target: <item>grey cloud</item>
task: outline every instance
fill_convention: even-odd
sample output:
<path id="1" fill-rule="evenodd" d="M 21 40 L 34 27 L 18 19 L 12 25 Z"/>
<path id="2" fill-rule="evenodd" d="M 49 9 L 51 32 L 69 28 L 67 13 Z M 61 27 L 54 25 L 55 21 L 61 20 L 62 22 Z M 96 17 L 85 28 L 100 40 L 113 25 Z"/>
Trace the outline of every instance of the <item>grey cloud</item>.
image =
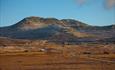
<path id="1" fill-rule="evenodd" d="M 106 7 L 106 8 L 110 8 L 115 7 L 115 0 L 105 0 L 104 3 Z M 77 2 L 79 5 L 83 5 L 84 4 L 88 1 L 91 1 L 89 0 L 77 0 Z M 98 0 L 98 1 L 99 1 L 100 0 Z"/>
<path id="2" fill-rule="evenodd" d="M 106 6 L 107 8 L 111 8 L 115 6 L 115 0 L 106 0 Z"/>
<path id="3" fill-rule="evenodd" d="M 80 5 L 86 4 L 84 3 L 88 0 L 77 0 L 77 3 Z"/>

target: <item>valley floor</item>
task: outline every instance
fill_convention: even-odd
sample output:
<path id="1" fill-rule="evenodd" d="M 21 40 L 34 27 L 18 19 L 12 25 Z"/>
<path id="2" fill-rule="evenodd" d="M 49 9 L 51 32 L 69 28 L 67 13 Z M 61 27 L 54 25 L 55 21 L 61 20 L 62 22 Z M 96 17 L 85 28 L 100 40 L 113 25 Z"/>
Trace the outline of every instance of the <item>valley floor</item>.
<path id="1" fill-rule="evenodd" d="M 115 54 L 100 54 L 96 55 L 90 54 L 78 54 L 74 55 L 68 54 L 55 54 L 39 52 L 22 52 L 20 53 L 1 53 L 0 56 L 0 70 L 114 70 L 115 68 Z"/>

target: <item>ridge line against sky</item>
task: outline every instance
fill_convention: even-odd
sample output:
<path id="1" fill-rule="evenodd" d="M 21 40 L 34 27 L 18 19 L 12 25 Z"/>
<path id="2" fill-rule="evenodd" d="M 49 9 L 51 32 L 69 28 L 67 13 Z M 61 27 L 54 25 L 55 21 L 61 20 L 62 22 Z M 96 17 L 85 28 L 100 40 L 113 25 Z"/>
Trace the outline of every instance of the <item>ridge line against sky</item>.
<path id="1" fill-rule="evenodd" d="M 115 0 L 0 0 L 0 27 L 3 26 L 7 26 L 12 25 L 18 22 L 24 18 L 27 17 L 32 16 L 49 17 L 53 17 L 59 19 L 73 19 L 78 20 L 87 24 L 92 25 L 104 26 L 107 25 L 115 24 Z M 105 8 L 104 4 L 105 5 L 106 3 L 107 7 Z"/>

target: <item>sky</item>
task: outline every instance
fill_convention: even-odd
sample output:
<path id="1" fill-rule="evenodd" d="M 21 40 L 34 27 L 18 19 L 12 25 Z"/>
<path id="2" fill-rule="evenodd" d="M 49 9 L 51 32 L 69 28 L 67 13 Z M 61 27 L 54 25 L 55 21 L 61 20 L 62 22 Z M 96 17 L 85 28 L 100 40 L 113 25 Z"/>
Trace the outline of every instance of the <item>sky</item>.
<path id="1" fill-rule="evenodd" d="M 105 4 L 105 0 L 86 0 L 88 1 L 84 0 L 0 0 L 0 27 L 12 25 L 18 22 L 24 18 L 26 17 L 33 16 L 45 17 L 45 18 L 49 17 L 53 17 L 59 19 L 73 19 L 78 20 L 85 23 L 90 25 L 103 26 L 114 24 L 115 24 L 115 0 L 113 5 L 113 1 L 109 4 L 109 2 L 106 3 L 108 4 L 106 7 Z M 112 4 L 113 6 L 111 8 L 111 6 L 110 4 L 112 3 Z"/>

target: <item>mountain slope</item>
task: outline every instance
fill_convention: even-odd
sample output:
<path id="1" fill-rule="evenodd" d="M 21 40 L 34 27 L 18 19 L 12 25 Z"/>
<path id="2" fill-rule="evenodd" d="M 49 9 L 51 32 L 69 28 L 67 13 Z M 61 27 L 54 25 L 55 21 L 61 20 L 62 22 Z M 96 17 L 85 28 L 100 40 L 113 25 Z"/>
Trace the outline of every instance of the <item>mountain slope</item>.
<path id="1" fill-rule="evenodd" d="M 33 17 L 29 17 L 25 18 L 17 23 L 11 26 L 5 27 L 1 27 L 0 30 L 0 37 L 6 37 L 18 39 L 34 39 L 41 40 L 58 41 L 64 41 L 62 42 L 69 41 L 94 41 L 100 39 L 109 38 L 114 37 L 115 33 L 115 25 L 105 26 L 101 27 L 97 26 L 94 26 L 88 25 L 79 21 L 72 19 L 64 19 L 60 20 L 53 18 L 47 18 L 37 17 L 31 16 Z"/>

